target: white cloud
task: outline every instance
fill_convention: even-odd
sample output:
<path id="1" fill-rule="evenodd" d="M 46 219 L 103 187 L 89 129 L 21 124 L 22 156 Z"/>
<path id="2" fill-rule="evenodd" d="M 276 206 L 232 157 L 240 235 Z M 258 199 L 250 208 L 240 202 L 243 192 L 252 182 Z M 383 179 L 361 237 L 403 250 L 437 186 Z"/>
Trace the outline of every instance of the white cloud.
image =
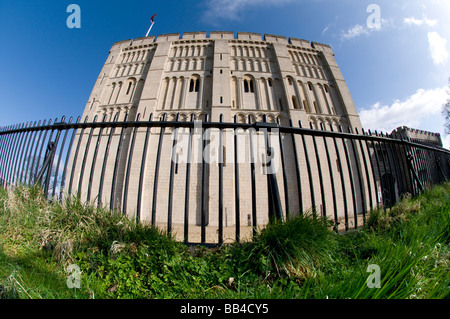
<path id="1" fill-rule="evenodd" d="M 377 130 L 385 132 L 390 132 L 400 126 L 407 126 L 411 128 L 421 129 L 441 133 L 443 132 L 441 111 L 443 106 L 449 97 L 448 92 L 448 87 L 425 90 L 421 88 L 415 93 L 402 101 L 396 100 L 392 105 L 382 105 L 378 102 L 373 105 L 368 109 L 364 109 L 359 112 L 362 124 L 365 129 Z"/>
<path id="2" fill-rule="evenodd" d="M 443 147 L 449 149 L 450 147 L 450 135 L 445 135 L 441 134 L 441 138 L 443 145 Z"/>
<path id="3" fill-rule="evenodd" d="M 358 24 L 355 25 L 349 28 L 347 31 L 341 30 L 341 39 L 345 40 L 349 40 L 363 35 L 369 36 L 372 32 L 384 30 L 394 27 L 395 27 L 392 20 L 388 20 L 383 18 L 381 18 L 378 26 L 374 27 L 365 26 Z"/>
<path id="4" fill-rule="evenodd" d="M 428 35 L 429 48 L 433 62 L 436 65 L 443 64 L 447 61 L 449 56 L 448 52 L 446 48 L 447 40 L 439 35 L 437 32 L 429 32 Z"/>
<path id="5" fill-rule="evenodd" d="M 435 25 L 439 22 L 437 20 L 433 19 L 429 19 L 424 16 L 423 17 L 422 19 L 417 19 L 413 17 L 405 18 L 404 18 L 403 22 L 407 25 L 414 25 L 419 26 L 426 25 L 432 27 L 437 26 Z"/>
<path id="6" fill-rule="evenodd" d="M 292 2 L 294 0 L 212 0 L 208 1 L 204 1 L 204 6 L 207 8 L 204 12 L 204 19 L 210 21 L 208 22 L 213 22 L 218 19 L 225 19 L 238 20 L 242 18 L 245 12 L 246 8 L 253 6 L 262 6 L 281 5 Z"/>
<path id="7" fill-rule="evenodd" d="M 361 25 L 357 24 L 356 25 L 350 28 L 346 31 L 342 31 L 341 36 L 344 39 L 351 39 L 360 36 L 364 34 L 368 35 L 369 33 L 368 29 L 367 29 Z"/>

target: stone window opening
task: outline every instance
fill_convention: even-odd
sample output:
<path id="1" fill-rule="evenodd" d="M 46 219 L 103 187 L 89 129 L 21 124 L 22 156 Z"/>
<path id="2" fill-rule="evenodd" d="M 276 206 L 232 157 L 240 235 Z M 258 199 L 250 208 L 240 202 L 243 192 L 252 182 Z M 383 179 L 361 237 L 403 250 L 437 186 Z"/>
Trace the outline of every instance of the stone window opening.
<path id="1" fill-rule="evenodd" d="M 254 84 L 252 79 L 244 79 L 244 92 L 247 93 L 254 93 Z"/>
<path id="2" fill-rule="evenodd" d="M 294 95 L 292 96 L 292 100 L 294 108 L 295 109 L 300 109 L 300 107 L 298 103 L 297 97 Z"/>
<path id="3" fill-rule="evenodd" d="M 195 79 L 191 79 L 190 81 L 189 92 L 198 92 L 199 90 L 199 84 L 197 80 Z"/>
<path id="4" fill-rule="evenodd" d="M 179 159 L 179 155 L 177 152 L 175 162 L 175 166 L 174 173 L 177 174 L 178 174 L 178 167 Z"/>

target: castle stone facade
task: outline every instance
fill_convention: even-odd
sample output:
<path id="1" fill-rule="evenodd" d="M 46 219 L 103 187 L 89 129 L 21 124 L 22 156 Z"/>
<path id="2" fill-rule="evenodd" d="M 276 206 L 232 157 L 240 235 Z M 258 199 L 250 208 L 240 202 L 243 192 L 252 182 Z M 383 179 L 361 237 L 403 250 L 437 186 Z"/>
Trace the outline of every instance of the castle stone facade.
<path id="1" fill-rule="evenodd" d="M 182 34 L 165 34 L 117 42 L 113 46 L 96 82 L 83 114 L 91 118 L 96 115 L 108 114 L 109 118 L 119 110 L 123 120 L 125 114 L 133 120 L 138 112 L 144 119 L 150 112 L 157 116 L 165 112 L 169 117 L 179 111 L 183 120 L 193 113 L 197 119 L 207 114 L 213 122 L 219 119 L 219 114 L 224 114 L 224 121 L 232 120 L 236 113 L 242 119 L 251 115 L 257 120 L 266 113 L 269 121 L 292 119 L 294 123 L 300 120 L 304 123 L 312 122 L 316 125 L 321 122 L 348 127 L 361 127 L 359 117 L 345 81 L 334 58 L 334 53 L 328 45 L 275 35 L 263 35 L 256 33 L 238 32 L 236 37 L 233 32 L 187 32 Z"/>
<path id="2" fill-rule="evenodd" d="M 187 32 L 183 34 L 164 34 L 117 42 L 111 48 L 84 110 L 82 121 L 148 121 L 151 113 L 153 121 L 163 119 L 184 121 L 205 120 L 206 115 L 211 122 L 261 122 L 264 117 L 270 122 L 288 126 L 290 121 L 297 127 L 301 123 L 304 128 L 324 129 L 337 131 L 341 127 L 346 132 L 362 126 L 348 88 L 329 45 L 299 39 L 245 32 Z M 239 147 L 247 153 L 239 154 L 239 166 L 231 165 L 236 149 L 233 143 L 234 130 L 223 138 L 223 194 L 219 192 L 218 183 L 219 175 L 217 162 L 209 163 L 205 169 L 199 161 L 191 163 L 187 179 L 186 150 L 181 147 L 173 154 L 174 128 L 151 128 L 147 141 L 145 126 L 135 132 L 133 149 L 131 150 L 132 131 L 116 129 L 111 133 L 111 128 L 78 131 L 74 141 L 70 165 L 75 164 L 67 179 L 70 191 L 79 193 L 82 199 L 92 200 L 100 198 L 102 202 L 145 221 L 165 226 L 169 217 L 173 221 L 174 231 L 180 234 L 185 220 L 189 220 L 190 234 L 195 237 L 195 229 L 203 222 L 208 226 L 206 235 L 216 238 L 217 225 L 222 221 L 226 238 L 234 237 L 231 233 L 227 236 L 227 228 L 239 223 L 244 237 L 245 230 L 257 217 L 259 226 L 268 223 L 268 182 L 263 157 L 256 153 L 255 188 L 257 200 L 253 201 L 248 149 L 252 144 L 248 132 L 243 132 L 238 139 Z M 357 171 L 357 163 L 349 161 L 349 166 L 340 163 L 335 153 L 331 152 L 329 160 L 335 173 L 328 173 L 324 147 L 325 140 L 318 140 L 315 146 L 310 135 L 306 139 L 280 134 L 284 149 L 284 175 L 279 169 L 276 176 L 284 213 L 288 208 L 291 215 L 314 207 L 321 211 L 326 203 L 328 216 L 334 208 L 342 217 L 343 211 L 342 197 L 346 197 L 345 205 L 356 207 L 359 215 L 364 209 L 361 198 L 368 198 L 368 191 L 376 198 L 376 189 L 362 189 L 355 196 L 336 187 L 337 201 L 331 202 L 331 179 L 337 185 L 351 183 L 349 174 L 338 174 L 350 167 Z M 311 151 L 308 159 L 301 155 L 296 164 L 293 156 L 315 147 L 322 156 L 317 162 Z M 201 148 L 202 137 L 196 139 L 194 130 L 192 145 L 193 157 Z M 281 162 L 278 135 L 276 133 L 271 143 L 275 148 L 275 159 Z M 181 128 L 175 131 L 179 140 L 187 131 Z M 219 221 L 218 202 L 224 203 L 220 210 L 224 217 Z M 324 184 L 318 184 L 320 166 Z M 77 148 L 87 152 L 75 155 Z M 300 176 L 294 178 L 297 164 Z M 239 193 L 239 211 L 235 203 Z M 256 132 L 254 138 L 261 137 L 262 132 Z M 342 142 L 337 147 L 344 154 Z M 250 214 L 255 206 L 257 215 Z M 161 158 L 157 166 L 158 150 Z M 108 133 L 112 137 L 108 146 Z M 351 153 L 353 159 L 360 155 Z M 240 172 L 236 179 L 236 168 Z M 332 139 L 327 138 L 331 147 Z M 372 179 L 371 175 L 362 177 Z"/>

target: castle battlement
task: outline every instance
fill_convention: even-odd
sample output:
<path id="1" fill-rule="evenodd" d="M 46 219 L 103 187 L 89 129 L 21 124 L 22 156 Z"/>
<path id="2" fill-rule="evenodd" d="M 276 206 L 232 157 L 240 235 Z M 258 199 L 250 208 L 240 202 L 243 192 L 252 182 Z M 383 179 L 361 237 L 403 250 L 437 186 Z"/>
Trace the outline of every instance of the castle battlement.
<path id="1" fill-rule="evenodd" d="M 133 118 L 138 114 L 145 115 L 151 113 L 157 116 L 182 112 L 188 117 L 193 114 L 197 116 L 207 115 L 212 119 L 218 119 L 219 114 L 224 114 L 225 118 L 231 121 L 235 115 L 244 114 L 258 116 L 265 113 L 273 115 L 278 119 L 306 123 L 310 122 L 317 128 L 324 124 L 353 128 L 361 126 L 358 114 L 345 81 L 335 60 L 333 51 L 329 45 L 286 36 L 248 32 L 214 31 L 200 31 L 196 32 L 170 33 L 119 41 L 113 44 L 83 113 L 91 118 L 107 113 L 112 117 L 112 110 L 121 110 L 120 120 L 126 116 Z M 130 104 L 128 108 L 121 107 Z"/>
<path id="2" fill-rule="evenodd" d="M 402 137 L 418 143 L 430 145 L 434 145 L 442 147 L 442 142 L 441 138 L 440 133 L 436 133 L 407 127 L 408 126 L 401 126 L 392 131 L 393 136 Z"/>
<path id="3" fill-rule="evenodd" d="M 258 42 L 270 44 L 276 43 L 298 47 L 303 49 L 318 50 L 323 50 L 323 48 L 332 48 L 328 45 L 292 37 L 288 38 L 285 36 L 247 32 L 217 31 L 205 32 L 207 31 L 199 31 L 197 32 L 172 33 L 162 34 L 155 36 L 141 37 L 134 39 L 125 40 L 114 43 L 113 48 L 121 47 L 120 48 L 128 47 L 130 49 L 141 46 L 143 47 L 150 46 L 156 43 L 170 42 L 174 41 L 178 43 L 187 41 L 196 42 L 200 40 L 233 40 L 237 43 L 245 43 L 245 41 Z"/>

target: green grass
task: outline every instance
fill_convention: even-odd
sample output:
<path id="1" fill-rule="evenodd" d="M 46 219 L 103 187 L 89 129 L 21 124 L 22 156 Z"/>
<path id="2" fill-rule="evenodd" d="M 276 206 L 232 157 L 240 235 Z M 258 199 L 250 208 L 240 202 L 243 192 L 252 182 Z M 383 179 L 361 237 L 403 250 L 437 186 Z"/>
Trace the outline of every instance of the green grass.
<path id="1" fill-rule="evenodd" d="M 116 212 L 84 204 L 76 197 L 69 198 L 62 203 L 45 201 L 40 187 L 18 187 L 12 190 L 0 189 L 0 298 L 316 298 L 391 298 L 406 299 L 410 298 L 439 299 L 450 297 L 450 248 L 449 244 L 450 216 L 450 183 L 428 190 L 417 198 L 406 197 L 390 210 L 376 210 L 371 213 L 364 228 L 344 234 L 335 234 L 329 222 L 312 214 L 295 217 L 284 223 L 274 223 L 259 232 L 253 241 L 233 244 L 213 249 L 198 247 L 194 251 L 157 229 L 135 223 Z M 81 287 L 69 289 L 66 284 L 70 273 L 65 270 L 71 263 L 81 267 Z M 380 288 L 367 287 L 368 267 L 371 263 L 380 266 Z"/>

